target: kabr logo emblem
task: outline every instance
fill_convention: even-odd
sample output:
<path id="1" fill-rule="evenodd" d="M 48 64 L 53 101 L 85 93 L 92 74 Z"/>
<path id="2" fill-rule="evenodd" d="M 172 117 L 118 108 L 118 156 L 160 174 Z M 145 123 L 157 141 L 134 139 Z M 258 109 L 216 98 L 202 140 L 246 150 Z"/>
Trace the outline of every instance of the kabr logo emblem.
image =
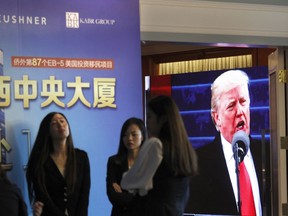
<path id="1" fill-rule="evenodd" d="M 79 28 L 79 13 L 75 12 L 66 12 L 66 27 L 69 28 Z"/>

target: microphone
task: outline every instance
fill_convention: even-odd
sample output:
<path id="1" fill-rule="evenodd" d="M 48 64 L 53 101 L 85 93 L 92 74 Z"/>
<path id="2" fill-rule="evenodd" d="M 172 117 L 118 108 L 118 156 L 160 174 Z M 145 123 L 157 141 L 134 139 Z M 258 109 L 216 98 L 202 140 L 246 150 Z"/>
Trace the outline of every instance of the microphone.
<path id="1" fill-rule="evenodd" d="M 249 150 L 250 142 L 248 135 L 242 130 L 240 130 L 235 133 L 232 140 L 232 147 L 234 155 L 235 160 L 239 161 L 237 162 L 239 163 L 243 161 L 245 156 Z"/>

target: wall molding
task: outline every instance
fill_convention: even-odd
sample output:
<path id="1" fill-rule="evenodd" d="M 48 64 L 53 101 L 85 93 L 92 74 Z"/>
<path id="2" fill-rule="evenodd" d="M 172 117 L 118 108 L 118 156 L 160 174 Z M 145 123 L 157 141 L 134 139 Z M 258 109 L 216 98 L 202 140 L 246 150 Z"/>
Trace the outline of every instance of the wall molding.
<path id="1" fill-rule="evenodd" d="M 288 45 L 288 6 L 237 3 L 184 0 L 171 1 L 173 0 L 140 0 L 140 19 L 141 39 L 146 41 L 147 32 L 152 38 L 155 33 L 155 40 L 158 40 L 157 35 L 170 34 L 178 35 L 182 34 L 191 36 L 191 40 L 195 36 L 203 35 L 220 37 L 219 36 L 231 37 L 230 41 L 236 43 L 242 43 L 245 38 L 244 42 L 250 44 L 249 39 L 263 41 L 264 45 L 269 43 L 280 45 Z M 206 41 L 204 36 L 201 42 L 219 42 L 217 41 Z"/>

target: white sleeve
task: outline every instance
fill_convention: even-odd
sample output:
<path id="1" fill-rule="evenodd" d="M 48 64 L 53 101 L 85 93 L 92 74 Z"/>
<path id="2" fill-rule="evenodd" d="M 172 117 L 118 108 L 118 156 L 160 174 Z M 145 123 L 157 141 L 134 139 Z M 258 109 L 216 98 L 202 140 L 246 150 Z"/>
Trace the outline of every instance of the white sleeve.
<path id="1" fill-rule="evenodd" d="M 163 149 L 161 141 L 157 138 L 150 138 L 143 143 L 135 162 L 131 169 L 124 173 L 122 177 L 121 183 L 121 187 L 126 190 L 132 193 L 136 193 L 139 192 L 139 195 L 142 196 L 146 195 L 149 190 L 153 188 L 153 177 L 155 173 L 163 158 Z"/>

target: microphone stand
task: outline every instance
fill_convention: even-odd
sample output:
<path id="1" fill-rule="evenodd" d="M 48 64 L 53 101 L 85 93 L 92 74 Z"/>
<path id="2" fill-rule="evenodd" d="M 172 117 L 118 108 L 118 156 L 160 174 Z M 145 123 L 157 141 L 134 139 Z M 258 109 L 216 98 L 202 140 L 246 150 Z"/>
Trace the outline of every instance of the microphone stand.
<path id="1" fill-rule="evenodd" d="M 235 165 L 235 169 L 237 181 L 238 198 L 238 204 L 237 202 L 239 214 L 240 216 L 242 215 L 241 212 L 241 206 L 240 189 L 240 184 L 239 175 L 240 171 L 239 168 L 240 158 L 238 154 L 238 143 L 236 143 L 235 146 L 234 150 L 233 154 L 234 152 Z"/>

